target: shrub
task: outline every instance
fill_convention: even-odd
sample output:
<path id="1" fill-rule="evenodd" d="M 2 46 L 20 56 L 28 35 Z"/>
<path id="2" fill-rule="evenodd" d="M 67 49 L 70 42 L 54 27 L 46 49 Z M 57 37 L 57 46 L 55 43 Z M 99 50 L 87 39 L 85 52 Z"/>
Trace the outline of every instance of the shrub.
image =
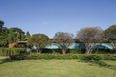
<path id="1" fill-rule="evenodd" d="M 42 54 L 33 53 L 29 54 L 22 54 L 21 56 L 21 54 L 9 56 L 11 57 L 11 59 L 17 60 L 30 59 L 75 59 L 88 60 L 93 60 L 97 61 L 102 60 L 116 60 L 116 54 L 109 54 L 111 55 L 107 54 L 89 54 L 91 55 L 83 54 L 68 54 L 64 55 L 58 54 Z"/>
<path id="2" fill-rule="evenodd" d="M 116 52 L 110 49 L 96 49 L 92 51 L 92 54 L 115 54 Z"/>
<path id="3" fill-rule="evenodd" d="M 97 55 L 85 55 L 80 59 L 85 60 L 89 60 L 87 61 L 92 60 L 93 60 L 97 61 L 102 60 L 101 56 Z"/>
<path id="4" fill-rule="evenodd" d="M 115 54 L 116 52 L 112 51 L 114 50 L 106 49 L 96 49 L 92 51 L 92 54 Z M 66 53 L 67 54 L 85 54 L 85 49 L 68 49 Z M 42 53 L 45 53 L 52 54 L 50 53 L 55 54 L 62 54 L 62 51 L 59 49 L 44 49 L 43 48 Z M 31 52 L 36 53 L 36 49 L 31 49 Z"/>
<path id="5" fill-rule="evenodd" d="M 51 54 L 51 53 L 54 54 L 62 54 L 62 50 L 60 49 L 44 49 L 43 48 L 42 53 L 46 53 Z M 66 53 L 69 54 L 84 54 L 85 52 L 85 50 L 83 49 L 68 49 Z M 31 49 L 31 52 L 36 53 L 36 49 Z"/>
<path id="6" fill-rule="evenodd" d="M 84 54 L 85 53 L 85 49 L 70 49 L 66 52 L 68 53 L 73 54 Z"/>
<path id="7" fill-rule="evenodd" d="M 26 54 L 16 54 L 18 55 L 14 55 L 10 56 L 11 59 L 16 60 L 22 60 L 26 59 Z"/>
<path id="8" fill-rule="evenodd" d="M 0 48 L 0 56 L 8 56 L 21 53 L 26 53 L 26 49 L 24 48 Z"/>

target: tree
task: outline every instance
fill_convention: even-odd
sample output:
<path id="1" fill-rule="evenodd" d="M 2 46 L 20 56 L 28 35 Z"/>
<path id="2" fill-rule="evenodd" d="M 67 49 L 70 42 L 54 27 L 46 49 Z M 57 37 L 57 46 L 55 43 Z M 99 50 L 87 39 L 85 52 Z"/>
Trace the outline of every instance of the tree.
<path id="1" fill-rule="evenodd" d="M 0 30 L 1 30 L 4 24 L 4 21 L 0 20 Z"/>
<path id="2" fill-rule="evenodd" d="M 8 29 L 4 27 L 2 31 L 1 29 L 0 36 L 0 47 L 8 47 L 8 36 L 9 30 Z"/>
<path id="3" fill-rule="evenodd" d="M 7 29 L 5 26 L 3 29 L 4 21 L 0 20 L 0 47 L 8 47 L 8 44 L 14 42 L 18 41 L 22 41 L 25 40 L 25 35 L 23 34 L 25 34 L 21 29 L 17 28 L 13 28 Z M 2 30 L 1 31 L 1 29 L 2 29 Z"/>
<path id="4" fill-rule="evenodd" d="M 35 45 L 37 49 L 37 53 L 40 53 L 41 53 L 43 48 L 47 45 L 51 43 L 50 42 L 48 36 L 47 36 L 43 34 L 33 34 L 30 38 L 29 36 L 28 43 L 26 44 L 31 45 L 33 45 L 31 46 Z M 38 51 L 39 48 L 39 52 Z"/>
<path id="5" fill-rule="evenodd" d="M 64 55 L 66 52 L 69 46 L 72 45 L 73 41 L 74 42 L 73 38 L 73 34 L 65 33 L 61 32 L 57 32 L 54 37 L 55 38 L 53 38 L 56 46 L 58 46 L 61 50 L 62 48 L 62 54 Z"/>
<path id="6" fill-rule="evenodd" d="M 114 50 L 116 51 L 116 25 L 113 25 L 111 26 L 103 32 L 103 36 L 105 40 L 109 41 L 110 43 L 107 44 L 110 45 L 113 49 Z"/>
<path id="7" fill-rule="evenodd" d="M 28 32 L 27 30 L 26 37 L 27 38 L 31 37 L 30 36 L 29 30 Z"/>
<path id="8" fill-rule="evenodd" d="M 21 34 L 21 33 L 24 34 L 26 33 L 24 32 L 19 28 L 11 28 L 9 29 L 11 33 L 13 32 L 17 32 Z"/>
<path id="9" fill-rule="evenodd" d="M 77 35 L 77 39 L 79 39 L 81 43 L 82 42 L 84 45 L 86 50 L 86 54 L 88 54 L 92 52 L 94 48 L 97 44 L 98 43 L 99 43 L 102 37 L 102 35 L 101 35 L 103 31 L 102 30 L 101 28 L 95 27 L 86 27 L 88 28 L 84 28 L 79 31 Z"/>
<path id="10" fill-rule="evenodd" d="M 10 43 L 18 41 L 24 41 L 25 39 L 25 35 L 23 34 L 25 34 L 21 29 L 17 28 L 10 28 L 9 31 L 9 36 L 8 34 L 9 38 L 8 36 L 9 40 L 9 44 Z"/>

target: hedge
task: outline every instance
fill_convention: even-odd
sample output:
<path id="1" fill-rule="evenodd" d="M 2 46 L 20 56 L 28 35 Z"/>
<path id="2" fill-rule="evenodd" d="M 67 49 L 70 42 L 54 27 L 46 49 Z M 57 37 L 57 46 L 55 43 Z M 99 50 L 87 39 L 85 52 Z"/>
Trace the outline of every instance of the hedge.
<path id="1" fill-rule="evenodd" d="M 24 48 L 0 48 L 0 56 L 9 56 L 21 53 L 26 53 L 26 49 Z M 43 48 L 42 53 L 46 54 L 44 53 L 49 54 L 62 54 L 62 51 L 59 49 L 44 49 Z M 116 52 L 115 52 L 111 50 L 107 50 L 101 49 L 102 50 L 98 49 L 100 50 L 93 50 L 92 54 L 115 54 Z M 67 54 L 85 54 L 85 50 L 83 49 L 68 49 L 66 53 Z M 34 53 L 35 52 L 36 54 L 36 50 L 35 49 L 31 49 L 31 52 Z"/>
<path id="2" fill-rule="evenodd" d="M 10 56 L 11 59 L 16 60 L 24 60 L 28 59 L 26 60 L 30 59 L 28 60 L 33 59 L 76 59 L 89 60 L 97 60 L 95 61 L 104 60 L 116 60 L 116 54 L 88 54 L 90 55 L 86 54 L 64 54 L 66 55 L 58 54 L 42 54 L 33 53 L 29 54 L 22 54 L 14 55 Z"/>
<path id="3" fill-rule="evenodd" d="M 92 54 L 115 54 L 116 52 L 112 50 L 108 49 L 96 49 L 92 51 Z M 85 49 L 68 49 L 66 52 L 66 54 L 85 54 Z M 44 49 L 43 48 L 42 53 L 51 53 L 49 54 L 54 53 L 58 53 L 62 54 L 62 50 L 60 49 Z M 33 53 L 36 53 L 36 49 L 31 49 L 32 54 Z"/>
<path id="4" fill-rule="evenodd" d="M 114 50 L 108 49 L 96 49 L 92 51 L 92 54 L 116 54 L 116 52 Z"/>
<path id="5" fill-rule="evenodd" d="M 0 48 L 0 56 L 9 56 L 21 53 L 26 53 L 26 49 L 24 48 Z"/>
<path id="6" fill-rule="evenodd" d="M 85 50 L 83 49 L 69 49 L 65 52 L 71 54 L 84 54 L 85 52 Z M 62 50 L 60 49 L 44 49 L 43 48 L 42 53 L 51 53 L 49 54 L 54 53 L 58 53 L 62 54 Z M 36 53 L 36 49 L 31 49 L 31 52 L 35 53 L 34 52 Z"/>

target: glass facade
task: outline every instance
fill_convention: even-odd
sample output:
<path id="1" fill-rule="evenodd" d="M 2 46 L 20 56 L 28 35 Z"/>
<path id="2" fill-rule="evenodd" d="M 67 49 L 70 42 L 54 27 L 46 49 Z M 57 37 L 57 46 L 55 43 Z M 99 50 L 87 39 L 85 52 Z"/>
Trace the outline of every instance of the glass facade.
<path id="1" fill-rule="evenodd" d="M 114 49 L 109 45 L 112 43 L 97 43 L 97 45 L 93 48 L 98 49 Z M 74 43 L 68 47 L 70 48 L 68 49 L 84 49 L 85 48 L 83 44 L 84 43 Z M 44 48 L 49 49 L 59 49 L 58 46 L 54 45 L 57 43 L 53 43 L 50 45 L 48 45 Z M 35 45 L 34 48 L 35 49 L 36 49 Z"/>

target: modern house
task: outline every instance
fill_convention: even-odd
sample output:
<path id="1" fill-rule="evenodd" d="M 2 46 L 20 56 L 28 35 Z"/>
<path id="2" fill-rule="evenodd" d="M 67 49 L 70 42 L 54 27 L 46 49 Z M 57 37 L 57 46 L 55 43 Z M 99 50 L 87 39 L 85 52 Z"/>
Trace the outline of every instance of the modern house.
<path id="1" fill-rule="evenodd" d="M 113 49 L 110 45 L 110 43 L 97 43 L 97 46 L 96 44 L 95 49 Z M 84 47 L 83 43 L 81 43 L 77 41 L 77 42 L 71 44 L 73 45 L 70 45 L 69 49 L 84 49 Z M 12 43 L 9 44 L 9 48 L 17 47 L 19 47 L 17 46 L 21 44 L 26 45 L 27 41 L 20 41 Z M 59 49 L 55 44 L 57 43 L 53 43 L 50 45 L 48 45 L 44 48 L 49 49 Z M 35 45 L 34 48 L 35 49 L 36 49 Z"/>

